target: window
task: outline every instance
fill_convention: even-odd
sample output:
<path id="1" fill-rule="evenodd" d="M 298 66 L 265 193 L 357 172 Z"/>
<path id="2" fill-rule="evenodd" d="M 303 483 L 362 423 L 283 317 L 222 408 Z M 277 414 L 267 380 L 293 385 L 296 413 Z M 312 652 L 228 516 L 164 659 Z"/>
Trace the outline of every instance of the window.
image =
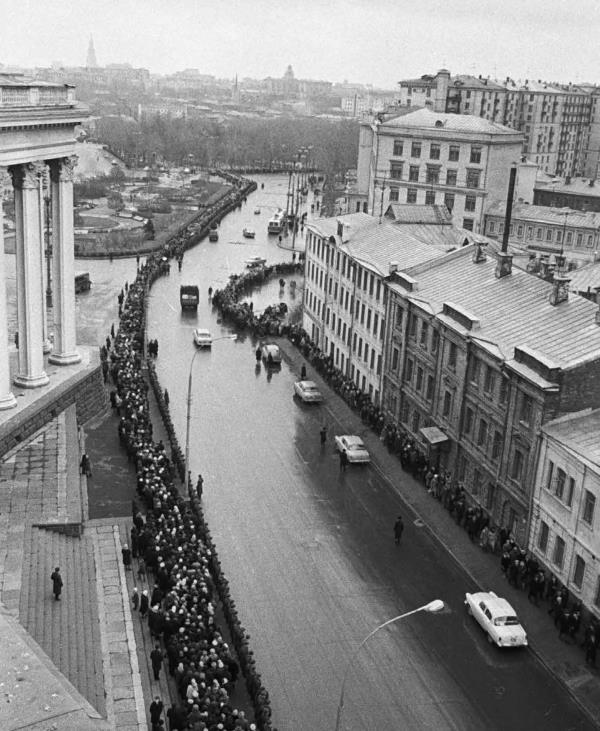
<path id="1" fill-rule="evenodd" d="M 367 313 L 366 325 L 366 329 L 369 330 L 371 326 L 371 322 L 372 312 L 371 308 L 368 308 Z"/>
<path id="2" fill-rule="evenodd" d="M 457 171 L 455 170 L 448 169 L 446 173 L 446 185 L 453 186 L 457 185 Z"/>
<path id="3" fill-rule="evenodd" d="M 466 187 L 471 188 L 478 188 L 480 183 L 480 170 L 474 170 L 468 169 L 466 176 Z"/>
<path id="4" fill-rule="evenodd" d="M 545 554 L 547 549 L 549 534 L 549 528 L 548 524 L 543 521 L 541 521 L 540 529 L 538 537 L 538 547 L 541 553 Z"/>
<path id="5" fill-rule="evenodd" d="M 456 367 L 457 347 L 455 343 L 451 342 L 449 345 L 448 362 L 448 366 L 453 369 Z"/>
<path id="6" fill-rule="evenodd" d="M 572 505 L 573 493 L 574 495 L 575 482 L 574 478 L 570 477 L 569 480 L 565 502 L 569 507 Z"/>
<path id="7" fill-rule="evenodd" d="M 482 148 L 479 146 L 472 146 L 470 154 L 470 162 L 478 164 L 481 163 L 481 158 Z"/>
<path id="8" fill-rule="evenodd" d="M 450 145 L 449 148 L 448 160 L 451 161 L 455 162 L 459 160 L 460 147 L 457 145 Z"/>
<path id="9" fill-rule="evenodd" d="M 552 482 L 554 473 L 554 465 L 553 461 L 549 460 L 548 465 L 546 477 L 546 489 L 550 490 L 552 486 Z"/>
<path id="10" fill-rule="evenodd" d="M 576 242 L 576 246 L 580 247 L 583 243 L 583 236 L 580 232 L 579 234 L 578 232 Z"/>
<path id="11" fill-rule="evenodd" d="M 413 431 L 414 433 L 418 432 L 418 431 L 420 424 L 420 415 L 419 413 L 416 409 L 413 413 L 412 424 Z"/>
<path id="12" fill-rule="evenodd" d="M 394 156 L 402 156 L 403 154 L 403 141 L 401 140 L 396 140 L 398 139 L 394 140 L 393 153 Z"/>
<path id="13" fill-rule="evenodd" d="M 557 469 L 555 488 L 554 487 L 554 492 L 557 498 L 561 500 L 563 499 L 564 491 L 566 480 L 566 473 L 560 468 Z"/>
<path id="14" fill-rule="evenodd" d="M 517 230 L 517 236 L 520 238 L 524 237 L 523 236 L 524 229 L 523 225 L 518 225 Z M 560 234 L 561 232 L 559 231 L 558 233 Z"/>
<path id="15" fill-rule="evenodd" d="M 524 394 L 521 401 L 521 406 L 519 418 L 522 423 L 526 424 L 530 424 L 532 415 L 533 403 L 532 398 Z"/>
<path id="16" fill-rule="evenodd" d="M 536 231 L 536 239 L 541 241 L 543 237 L 543 231 L 541 227 L 538 227 Z"/>
<path id="17" fill-rule="evenodd" d="M 444 198 L 444 202 L 449 212 L 452 212 L 453 208 L 455 204 L 455 195 L 452 193 L 445 193 Z"/>
<path id="18" fill-rule="evenodd" d="M 467 195 L 465 198 L 465 211 L 472 212 L 476 211 L 476 204 L 477 200 L 476 196 L 472 195 Z"/>
<path id="19" fill-rule="evenodd" d="M 472 409 L 468 406 L 465 411 L 465 423 L 464 430 L 467 435 L 472 431 L 474 415 Z"/>
<path id="20" fill-rule="evenodd" d="M 489 221 L 488 224 L 488 233 L 494 233 L 495 231 L 495 222 L 493 221 Z"/>
<path id="21" fill-rule="evenodd" d="M 470 362 L 469 369 L 469 380 L 478 385 L 479 381 L 480 371 L 480 362 L 477 358 L 473 358 Z"/>
<path id="22" fill-rule="evenodd" d="M 499 400 L 501 405 L 505 405 L 507 401 L 508 393 L 508 383 L 506 379 L 502 378 L 500 384 L 499 396 Z"/>
<path id="23" fill-rule="evenodd" d="M 433 353 L 437 353 L 439 342 L 439 333 L 435 328 L 432 332 L 431 352 Z"/>
<path id="24" fill-rule="evenodd" d="M 487 510 L 491 512 L 493 510 L 495 494 L 495 485 L 491 481 L 488 485 L 485 505 Z"/>
<path id="25" fill-rule="evenodd" d="M 377 336 L 378 326 L 378 317 L 379 319 L 378 313 L 374 313 L 373 320 L 373 334 Z"/>
<path id="26" fill-rule="evenodd" d="M 411 157 L 416 158 L 420 158 L 421 154 L 421 142 L 412 142 L 411 147 Z"/>
<path id="27" fill-rule="evenodd" d="M 414 365 L 413 361 L 411 359 L 407 359 L 406 366 L 406 375 L 405 379 L 407 382 L 411 382 L 412 380 L 413 375 Z"/>
<path id="28" fill-rule="evenodd" d="M 589 491 L 585 490 L 583 505 L 583 513 L 582 517 L 583 521 L 592 526 L 593 521 L 595 506 L 596 499 L 594 495 Z"/>
<path id="29" fill-rule="evenodd" d="M 422 388 L 423 382 L 423 374 L 424 376 L 423 369 L 420 367 L 417 368 L 416 385 L 416 390 L 420 392 Z"/>
<path id="30" fill-rule="evenodd" d="M 489 394 L 489 393 L 493 393 L 495 385 L 495 374 L 493 370 L 490 366 L 486 367 L 484 382 L 484 391 Z"/>
<path id="31" fill-rule="evenodd" d="M 429 190 L 428 189 L 425 193 L 425 204 L 428 205 L 434 205 L 435 203 L 435 191 Z"/>
<path id="32" fill-rule="evenodd" d="M 514 450 L 513 458 L 510 475 L 513 480 L 520 481 L 522 477 L 524 461 L 524 457 L 522 452 L 518 449 Z"/>
<path id="33" fill-rule="evenodd" d="M 548 229 L 546 232 L 546 241 L 551 242 L 553 238 L 553 231 L 552 229 Z"/>
<path id="34" fill-rule="evenodd" d="M 412 165 L 410 166 L 409 167 L 409 181 L 414 182 L 418 182 L 419 178 L 419 173 L 420 169 L 418 165 Z"/>
<path id="35" fill-rule="evenodd" d="M 575 560 L 575 564 L 573 576 L 573 583 L 581 590 L 585 571 L 585 562 L 581 556 L 577 554 Z"/>
<path id="36" fill-rule="evenodd" d="M 391 365 L 392 371 L 396 371 L 398 367 L 399 359 L 399 349 L 395 347 L 393 347 L 392 352 L 392 363 Z"/>
<path id="37" fill-rule="evenodd" d="M 466 230 L 473 231 L 474 225 L 474 219 L 470 218 L 464 218 L 462 227 Z"/>
<path id="38" fill-rule="evenodd" d="M 403 164 L 400 162 L 390 162 L 390 170 L 389 174 L 391 179 L 397 180 L 401 180 L 402 178 Z"/>
<path id="39" fill-rule="evenodd" d="M 423 321 L 421 327 L 420 340 L 420 344 L 423 348 L 427 346 L 428 336 L 428 331 L 429 327 L 427 322 Z"/>
<path id="40" fill-rule="evenodd" d="M 500 456 L 502 445 L 502 433 L 496 430 L 494 433 L 492 445 L 492 459 L 497 460 Z"/>
<path id="41" fill-rule="evenodd" d="M 430 148 L 430 159 L 440 160 L 440 154 L 441 148 L 439 143 L 431 143 Z"/>
<path id="42" fill-rule="evenodd" d="M 427 378 L 426 394 L 426 398 L 427 400 L 431 400 L 433 396 L 434 386 L 434 379 L 432 375 L 428 375 Z"/>
<path id="43" fill-rule="evenodd" d="M 408 188 L 407 191 L 407 203 L 416 203 L 417 201 L 417 189 L 412 188 Z"/>
<path id="44" fill-rule="evenodd" d="M 399 189 L 397 188 L 390 188 L 389 197 L 390 202 L 398 202 L 399 200 Z"/>
<path id="45" fill-rule="evenodd" d="M 432 166 L 428 165 L 426 169 L 426 182 L 429 184 L 439 184 L 440 169 L 436 166 Z"/>
<path id="46" fill-rule="evenodd" d="M 477 445 L 485 449 L 487 441 L 488 426 L 487 422 L 482 418 L 479 423 L 479 427 L 477 439 Z"/>
<path id="47" fill-rule="evenodd" d="M 452 400 L 451 392 L 445 390 L 444 395 L 443 402 L 442 415 L 447 418 L 450 416 Z"/>
<path id="48" fill-rule="evenodd" d="M 553 555 L 552 559 L 554 564 L 558 567 L 562 569 L 564 559 L 565 543 L 561 537 L 557 536 L 556 538 Z"/>
<path id="49" fill-rule="evenodd" d="M 417 328 L 418 324 L 418 318 L 417 316 L 413 314 L 410 319 L 409 334 L 411 338 L 416 339 Z"/>

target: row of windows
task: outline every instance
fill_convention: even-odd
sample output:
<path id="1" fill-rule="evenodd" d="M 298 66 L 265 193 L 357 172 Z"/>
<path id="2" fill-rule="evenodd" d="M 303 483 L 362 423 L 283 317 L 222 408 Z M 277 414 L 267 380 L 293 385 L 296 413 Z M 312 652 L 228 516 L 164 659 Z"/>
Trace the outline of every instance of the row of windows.
<path id="1" fill-rule="evenodd" d="M 558 535 L 555 537 L 551 560 L 556 567 L 561 570 L 564 568 L 565 551 L 566 545 L 562 537 Z M 571 578 L 572 582 L 578 589 L 582 589 L 586 567 L 586 563 L 580 554 L 575 554 L 575 558 L 572 577 Z M 545 522 L 541 520 L 540 530 L 538 536 L 538 548 L 541 553 L 546 555 L 548 548 L 550 533 L 549 525 Z M 594 601 L 595 606 L 600 608 L 600 580 L 599 578 Z"/>
<path id="2" fill-rule="evenodd" d="M 395 139 L 393 146 L 393 155 L 396 157 L 402 157 L 405 153 L 405 148 L 408 154 L 408 143 L 401 139 Z M 469 162 L 475 164 L 480 164 L 482 156 L 482 147 L 479 145 L 471 145 L 469 153 Z M 424 144 L 420 141 L 412 141 L 410 144 L 410 158 L 421 158 L 424 148 Z M 431 142 L 429 145 L 429 159 L 436 160 L 441 160 L 441 143 Z M 451 144 L 448 148 L 447 159 L 454 162 L 459 161 L 461 152 L 460 146 Z"/>
<path id="3" fill-rule="evenodd" d="M 520 224 L 516 224 L 516 234 L 517 238 L 525 238 L 533 241 L 535 233 L 535 240 L 541 241 L 572 244 L 575 239 L 575 245 L 581 247 L 585 245 L 590 248 L 594 246 L 594 238 L 593 234 L 587 234 L 582 232 L 566 231 L 565 239 L 563 243 L 563 228 L 556 228 L 535 226 Z M 504 231 L 504 224 L 500 222 L 489 221 L 487 227 L 488 233 L 493 234 L 497 231 L 501 235 Z M 515 233 L 515 225 L 511 224 L 509 228 L 509 235 L 513 236 Z"/>
<path id="4" fill-rule="evenodd" d="M 410 182 L 424 182 L 428 184 L 437 185 L 441 184 L 441 167 L 438 165 L 427 165 L 425 169 L 425 180 L 421 180 L 421 167 L 418 165 L 409 165 L 408 170 L 408 176 L 407 180 Z M 481 174 L 481 170 L 467 168 L 465 179 L 465 187 L 475 189 L 480 187 Z M 400 162 L 390 161 L 389 178 L 392 180 L 403 180 L 404 163 Z M 445 185 L 454 187 L 458 186 L 458 170 L 454 169 L 447 169 L 445 175 Z"/>
<path id="5" fill-rule="evenodd" d="M 478 422 L 477 428 L 475 428 L 475 413 L 471 407 L 466 407 L 465 411 L 464 430 L 464 434 L 472 439 L 478 448 L 482 450 L 485 454 L 490 456 L 492 461 L 497 461 L 500 457 L 502 449 L 503 435 L 501 431 L 492 427 L 486 418 L 480 418 Z"/>
<path id="6" fill-rule="evenodd" d="M 563 469 L 555 465 L 552 460 L 548 460 L 546 471 L 545 489 L 550 492 L 567 507 L 572 507 L 576 483 L 575 479 L 567 474 Z M 591 527 L 594 519 L 596 499 L 595 495 L 585 488 L 582 500 L 581 520 Z"/>

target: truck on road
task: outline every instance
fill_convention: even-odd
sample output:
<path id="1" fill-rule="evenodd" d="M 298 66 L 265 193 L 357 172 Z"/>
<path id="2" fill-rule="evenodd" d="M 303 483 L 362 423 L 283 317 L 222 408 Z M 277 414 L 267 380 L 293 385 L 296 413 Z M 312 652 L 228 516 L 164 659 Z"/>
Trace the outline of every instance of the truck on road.
<path id="1" fill-rule="evenodd" d="M 197 310 L 199 301 L 199 288 L 195 285 L 180 285 L 180 302 L 182 310 L 189 309 Z"/>

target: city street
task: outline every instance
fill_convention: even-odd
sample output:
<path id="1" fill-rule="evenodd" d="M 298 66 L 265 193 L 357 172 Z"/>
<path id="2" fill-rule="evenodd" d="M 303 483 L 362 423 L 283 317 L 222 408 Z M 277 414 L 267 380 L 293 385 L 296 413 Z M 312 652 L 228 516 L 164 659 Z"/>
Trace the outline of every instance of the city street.
<path id="1" fill-rule="evenodd" d="M 440 597 L 448 607 L 442 614 L 418 614 L 382 632 L 365 647 L 348 676 L 342 729 L 390 728 L 530 729 L 543 722 L 545 728 L 592 728 L 558 683 L 541 667 L 529 651 L 502 653 L 491 647 L 461 605 L 465 591 L 474 589 L 464 573 L 425 528 L 415 524 L 394 490 L 394 481 L 411 479 L 398 468 L 393 474 L 384 474 L 376 467 L 351 467 L 341 474 L 332 435 L 345 432 L 348 420 L 357 421 L 340 400 L 329 394 L 323 406 L 307 407 L 291 398 L 299 369 L 284 363 L 281 371 L 272 373 L 254 363 L 255 342 L 245 336 L 236 341 L 220 340 L 194 360 L 191 414 L 190 467 L 194 479 L 200 471 L 204 478 L 204 502 L 210 524 L 243 621 L 250 633 L 257 661 L 271 695 L 276 726 L 287 729 L 333 728 L 345 665 L 362 639 L 379 623 Z M 276 237 L 265 237 L 266 215 L 253 217 L 253 210 L 267 194 L 259 188 L 244 207 L 222 222 L 218 244 L 204 243 L 186 255 L 182 274 L 174 270 L 151 289 L 147 337 L 159 339 L 158 371 L 161 384 L 169 390 L 172 412 L 182 447 L 185 437 L 188 374 L 194 350 L 191 332 L 195 326 L 209 327 L 216 339 L 228 333 L 204 297 L 196 316 L 181 316 L 178 299 L 179 283 L 197 283 L 202 291 L 224 285 L 229 274 L 242 271 L 245 258 L 258 252 L 272 262 L 292 256 L 276 247 Z M 282 298 L 294 305 L 275 281 L 251 296 L 257 310 Z M 398 512 L 403 513 L 407 525 L 401 547 L 394 546 L 391 527 Z M 258 237 L 250 245 L 238 243 L 243 225 L 254 225 Z M 322 449 L 317 433 L 324 422 L 328 427 L 329 441 Z"/>

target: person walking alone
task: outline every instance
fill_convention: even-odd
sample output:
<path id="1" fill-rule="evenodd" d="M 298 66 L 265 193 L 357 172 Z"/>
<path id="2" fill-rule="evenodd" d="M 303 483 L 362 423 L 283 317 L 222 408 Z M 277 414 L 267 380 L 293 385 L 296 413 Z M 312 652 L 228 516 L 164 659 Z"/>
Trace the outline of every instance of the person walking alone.
<path id="1" fill-rule="evenodd" d="M 327 429 L 325 425 L 323 425 L 320 431 L 320 439 L 321 445 L 325 445 L 327 437 Z"/>
<path id="2" fill-rule="evenodd" d="M 54 597 L 56 601 L 60 600 L 60 597 L 63 585 L 63 581 L 60 572 L 60 568 L 56 567 L 50 578 L 51 578 L 53 585 L 53 589 Z"/>
<path id="3" fill-rule="evenodd" d="M 163 703 L 157 694 L 154 699 L 149 708 L 151 724 L 152 731 L 156 729 L 160 729 L 162 727 L 162 723 L 161 719 L 164 707 Z"/>
<path id="4" fill-rule="evenodd" d="M 89 457 L 86 452 L 81 456 L 80 467 L 81 474 L 86 476 L 88 478 L 92 476 L 91 465 Z"/>
<path id="5" fill-rule="evenodd" d="M 339 455 L 340 463 L 340 471 L 345 471 L 348 464 L 348 457 L 345 450 L 341 450 Z"/>
<path id="6" fill-rule="evenodd" d="M 161 650 L 159 645 L 157 644 L 152 652 L 151 651 L 150 657 L 155 680 L 158 681 L 159 679 L 159 675 L 163 660 L 163 654 Z"/>
<path id="7" fill-rule="evenodd" d="M 395 544 L 399 546 L 402 535 L 404 528 L 403 518 L 399 515 L 394 525 L 394 534 Z"/>

